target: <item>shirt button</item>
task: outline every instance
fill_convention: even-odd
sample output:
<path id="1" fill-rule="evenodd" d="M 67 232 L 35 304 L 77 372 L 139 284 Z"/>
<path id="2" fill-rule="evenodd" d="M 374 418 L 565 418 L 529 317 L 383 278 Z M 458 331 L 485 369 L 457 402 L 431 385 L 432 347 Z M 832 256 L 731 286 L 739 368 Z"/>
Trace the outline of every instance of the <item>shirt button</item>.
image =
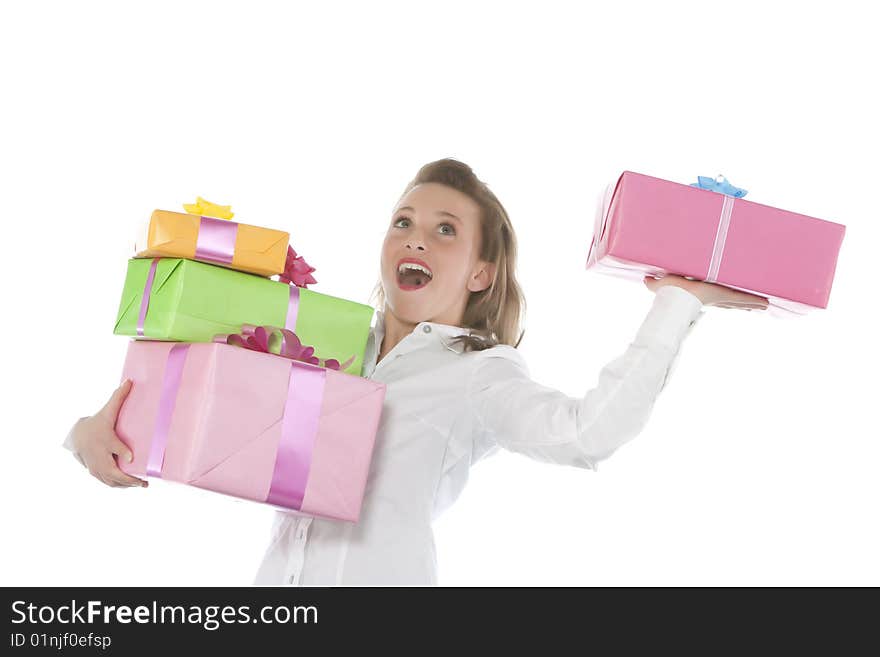
<path id="1" fill-rule="evenodd" d="M 429 325 L 425 325 L 424 327 L 423 325 L 423 332 L 425 333 L 429 333 L 431 332 L 431 328 Z"/>

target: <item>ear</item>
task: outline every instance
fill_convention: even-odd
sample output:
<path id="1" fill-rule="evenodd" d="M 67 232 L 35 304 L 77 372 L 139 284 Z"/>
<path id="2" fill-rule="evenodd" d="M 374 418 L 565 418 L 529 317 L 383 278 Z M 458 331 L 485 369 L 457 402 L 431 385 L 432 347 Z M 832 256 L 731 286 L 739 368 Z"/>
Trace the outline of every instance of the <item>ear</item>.
<path id="1" fill-rule="evenodd" d="M 496 268 L 496 264 L 483 261 L 478 261 L 473 274 L 468 281 L 468 289 L 472 292 L 478 292 L 486 289 L 491 286 L 495 276 Z"/>

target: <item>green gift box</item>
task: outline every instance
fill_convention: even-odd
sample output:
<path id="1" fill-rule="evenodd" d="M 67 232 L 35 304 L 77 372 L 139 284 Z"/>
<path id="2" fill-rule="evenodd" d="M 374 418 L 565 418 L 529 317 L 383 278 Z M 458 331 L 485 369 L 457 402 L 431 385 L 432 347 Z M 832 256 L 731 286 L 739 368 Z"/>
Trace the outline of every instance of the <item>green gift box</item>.
<path id="1" fill-rule="evenodd" d="M 292 330 L 303 344 L 314 347 L 315 355 L 323 359 L 335 358 L 341 363 L 354 355 L 354 361 L 343 371 L 360 376 L 373 313 L 372 307 L 239 271 L 186 259 L 166 258 L 155 259 L 133 258 L 129 262 L 114 333 L 151 339 L 190 342 L 211 342 L 216 335 L 240 333 L 242 324 L 278 326 Z M 141 316 L 144 304 L 146 312 Z"/>

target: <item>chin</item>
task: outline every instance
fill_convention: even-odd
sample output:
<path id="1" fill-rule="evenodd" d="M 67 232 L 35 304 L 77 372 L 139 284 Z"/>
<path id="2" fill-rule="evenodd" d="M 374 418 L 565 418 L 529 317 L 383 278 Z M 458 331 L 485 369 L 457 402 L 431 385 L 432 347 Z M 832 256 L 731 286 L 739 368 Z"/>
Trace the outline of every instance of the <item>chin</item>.
<path id="1" fill-rule="evenodd" d="M 390 312 L 399 320 L 403 322 L 414 324 L 424 321 L 429 321 L 430 312 L 420 304 L 409 302 L 405 300 L 386 298 L 386 311 Z"/>
<path id="2" fill-rule="evenodd" d="M 390 294 L 386 292 L 386 311 L 390 312 L 401 321 L 414 324 L 424 321 L 428 321 L 436 312 L 435 304 L 428 298 L 417 298 L 413 293 L 395 289 Z"/>

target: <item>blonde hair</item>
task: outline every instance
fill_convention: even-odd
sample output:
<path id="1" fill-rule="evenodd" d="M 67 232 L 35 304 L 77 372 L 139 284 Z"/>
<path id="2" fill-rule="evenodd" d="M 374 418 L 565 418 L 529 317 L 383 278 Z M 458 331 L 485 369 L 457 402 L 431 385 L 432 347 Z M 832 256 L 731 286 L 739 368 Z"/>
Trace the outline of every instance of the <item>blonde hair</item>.
<path id="1" fill-rule="evenodd" d="M 479 292 L 471 292 L 463 314 L 462 327 L 471 329 L 471 335 L 459 336 L 453 339 L 462 343 L 465 351 L 483 350 L 503 343 L 517 348 L 524 334 L 520 327 L 525 313 L 525 298 L 515 276 L 517 247 L 515 234 L 507 212 L 495 195 L 484 182 L 478 179 L 469 166 L 455 159 L 446 158 L 423 165 L 407 185 L 400 199 L 416 186 L 425 183 L 439 183 L 463 193 L 479 204 L 481 219 L 481 244 L 480 259 L 496 265 L 495 275 L 489 287 Z M 377 308 L 385 307 L 385 295 L 380 278 L 371 296 L 377 300 Z"/>

